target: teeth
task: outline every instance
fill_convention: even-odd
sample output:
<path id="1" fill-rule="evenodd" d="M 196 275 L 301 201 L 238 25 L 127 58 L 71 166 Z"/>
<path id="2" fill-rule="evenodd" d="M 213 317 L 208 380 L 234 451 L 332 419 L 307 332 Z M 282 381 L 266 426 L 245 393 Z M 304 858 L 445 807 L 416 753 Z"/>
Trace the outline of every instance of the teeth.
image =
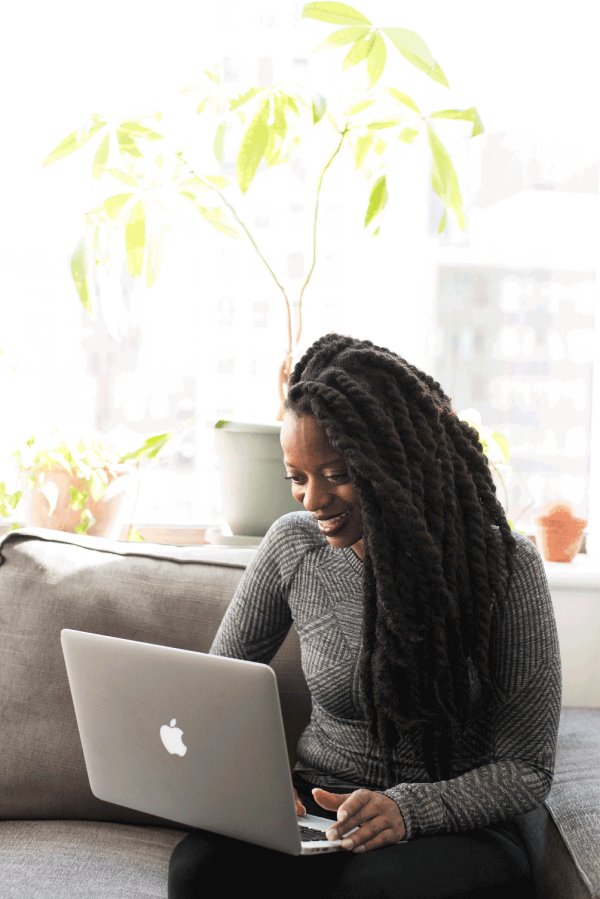
<path id="1" fill-rule="evenodd" d="M 325 521 L 319 521 L 318 524 L 320 529 L 324 531 L 332 530 L 346 517 L 351 513 L 347 511 L 336 517 Z"/>

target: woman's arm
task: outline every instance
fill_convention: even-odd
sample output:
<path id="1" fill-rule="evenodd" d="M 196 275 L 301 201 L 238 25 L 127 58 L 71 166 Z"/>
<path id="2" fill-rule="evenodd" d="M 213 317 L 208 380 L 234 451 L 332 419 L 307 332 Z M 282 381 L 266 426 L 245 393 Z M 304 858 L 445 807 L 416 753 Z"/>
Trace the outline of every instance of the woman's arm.
<path id="1" fill-rule="evenodd" d="M 530 811 L 542 804 L 551 788 L 561 701 L 561 675 L 559 649 L 552 605 L 543 564 L 538 552 L 530 541 L 517 535 L 518 549 L 515 559 L 515 571 L 504 618 L 498 616 L 493 630 L 490 662 L 498 687 L 493 726 L 492 761 L 453 779 L 436 783 L 400 784 L 382 792 L 396 802 L 404 820 L 407 838 L 444 831 L 462 831 L 480 827 Z"/>
<path id="2" fill-rule="evenodd" d="M 310 534 L 298 513 L 291 513 L 278 520 L 272 525 L 242 577 L 218 629 L 209 652 L 212 654 L 265 663 L 270 662 L 284 641 L 293 621 L 287 598 L 288 586 L 298 566 L 312 545 Z"/>

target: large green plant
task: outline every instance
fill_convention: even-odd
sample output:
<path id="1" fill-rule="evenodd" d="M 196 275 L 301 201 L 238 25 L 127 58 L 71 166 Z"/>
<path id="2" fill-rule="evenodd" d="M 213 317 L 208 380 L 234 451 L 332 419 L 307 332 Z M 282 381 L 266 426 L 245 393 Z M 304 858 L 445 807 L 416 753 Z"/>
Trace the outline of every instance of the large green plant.
<path id="1" fill-rule="evenodd" d="M 92 272 L 96 266 L 109 266 L 115 250 L 125 257 L 130 276 L 154 285 L 164 252 L 165 238 L 184 203 L 206 222 L 229 237 L 249 240 L 286 303 L 287 335 L 285 354 L 279 373 L 279 400 L 283 402 L 294 351 L 302 334 L 302 302 L 316 265 L 319 200 L 324 179 L 339 153 L 353 153 L 354 167 L 366 181 L 364 207 L 359 216 L 365 229 L 376 237 L 389 196 L 387 174 L 389 168 L 402 163 L 402 148 L 415 143 L 424 131 L 431 160 L 431 182 L 444 208 L 438 231 L 445 230 L 449 209 L 463 231 L 465 222 L 458 180 L 450 158 L 433 126 L 437 119 L 459 119 L 472 123 L 472 137 L 484 132 L 476 109 L 444 109 L 424 114 L 414 100 L 396 86 L 378 86 L 386 66 L 388 48 L 399 52 L 407 62 L 441 85 L 449 87 L 445 74 L 420 36 L 405 28 L 378 28 L 351 6 L 334 2 L 314 2 L 303 7 L 303 16 L 343 27 L 326 37 L 312 52 L 328 51 L 351 45 L 344 58 L 343 70 L 364 64 L 366 78 L 363 89 L 353 88 L 336 101 L 324 85 L 318 90 L 287 82 L 268 87 L 249 86 L 242 94 L 228 97 L 217 68 L 206 69 L 207 85 L 193 114 L 201 117 L 203 137 L 209 136 L 216 163 L 223 163 L 225 146 L 235 161 L 236 181 L 217 172 L 192 167 L 186 147 L 174 145 L 170 135 L 155 130 L 163 115 L 159 112 L 112 121 L 96 113 L 55 147 L 43 164 L 51 164 L 95 140 L 96 147 L 92 162 L 92 179 L 99 184 L 102 199 L 85 214 L 86 231 L 74 250 L 71 261 L 72 274 L 82 304 L 89 313 L 93 304 Z M 262 161 L 269 167 L 280 166 L 295 158 L 316 129 L 328 129 L 330 139 L 313 187 L 312 262 L 297 296 L 294 322 L 293 302 L 244 220 L 244 196 L 249 190 Z M 120 165 L 107 167 L 111 147 L 118 149 Z"/>

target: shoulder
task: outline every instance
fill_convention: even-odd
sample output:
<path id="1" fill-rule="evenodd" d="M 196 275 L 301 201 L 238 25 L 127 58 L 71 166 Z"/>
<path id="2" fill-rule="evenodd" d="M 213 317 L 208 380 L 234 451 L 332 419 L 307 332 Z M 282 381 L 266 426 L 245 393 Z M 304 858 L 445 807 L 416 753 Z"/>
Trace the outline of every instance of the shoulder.
<path id="1" fill-rule="evenodd" d="M 541 556 L 535 545 L 525 536 L 515 531 L 511 531 L 516 543 L 513 559 L 513 574 L 508 587 L 504 612 L 501 616 L 503 629 L 511 631 L 513 640 L 520 633 L 547 631 L 549 638 L 553 635 L 555 630 L 554 615 L 545 567 Z M 506 584 L 509 578 L 504 559 L 501 564 L 503 577 Z M 503 541 L 498 530 L 498 540 Z"/>
<path id="2" fill-rule="evenodd" d="M 513 558 L 514 575 L 513 580 L 514 584 L 534 586 L 538 585 L 547 586 L 546 572 L 542 558 L 536 546 L 529 538 L 517 531 L 511 530 L 515 543 Z M 493 532 L 500 549 L 501 569 L 504 581 L 508 580 L 508 569 L 506 561 L 506 549 L 498 526 L 493 526 Z"/>
<path id="3" fill-rule="evenodd" d="M 314 517 L 308 512 L 298 511 L 289 513 L 276 520 L 271 526 L 260 544 L 257 555 L 257 561 L 270 562 L 278 566 L 283 581 L 290 579 L 298 566 L 307 555 L 313 552 L 329 546 L 327 539 L 319 530 Z"/>

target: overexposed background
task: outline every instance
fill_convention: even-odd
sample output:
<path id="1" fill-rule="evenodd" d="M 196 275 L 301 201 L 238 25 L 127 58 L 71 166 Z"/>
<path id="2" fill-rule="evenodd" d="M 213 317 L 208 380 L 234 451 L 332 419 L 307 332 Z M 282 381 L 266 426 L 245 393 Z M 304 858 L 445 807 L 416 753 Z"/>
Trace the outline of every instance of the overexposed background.
<path id="1" fill-rule="evenodd" d="M 362 67 L 341 76 L 344 49 L 313 55 L 310 51 L 336 27 L 301 17 L 302 2 L 242 0 L 157 4 L 109 0 L 101 5 L 60 0 L 53 4 L 12 4 L 5 14 L 1 67 L 5 107 L 0 173 L 3 202 L 0 277 L 0 381 L 3 412 L 0 436 L 0 478 L 10 478 L 9 454 L 23 439 L 54 429 L 79 436 L 96 432 L 128 448 L 197 414 L 199 421 L 143 483 L 136 514 L 139 523 L 210 524 L 222 517 L 209 422 L 224 416 L 275 418 L 276 374 L 286 337 L 282 300 L 249 246 L 221 235 L 203 223 L 175 233 L 163 270 L 152 290 L 126 284 L 125 299 L 110 285 L 95 323 L 82 310 L 70 274 L 70 256 L 83 231 L 83 213 L 96 202 L 89 171 L 97 141 L 47 168 L 41 165 L 54 146 L 95 111 L 108 117 L 157 108 L 178 137 L 187 101 L 179 89 L 206 82 L 203 70 L 219 62 L 231 94 L 284 79 L 320 86 L 330 95 L 363 78 Z M 486 132 L 471 140 L 467 123 L 437 122 L 436 129 L 450 151 L 458 174 L 468 223 L 465 235 L 453 224 L 438 237 L 439 205 L 430 188 L 428 151 L 423 133 L 405 153 L 403 168 L 389 172 L 390 199 L 378 238 L 367 237 L 362 227 L 368 189 L 348 158 L 336 160 L 324 186 L 317 267 L 305 297 L 305 324 L 301 350 L 329 329 L 380 342 L 438 377 L 458 409 L 477 407 L 486 424 L 510 435 L 516 464 L 534 501 L 527 519 L 549 498 L 568 498 L 582 516 L 594 518 L 595 475 L 593 446 L 600 415 L 593 412 L 594 359 L 599 355 L 595 318 L 597 304 L 599 136 L 593 4 L 579 0 L 569 4 L 422 0 L 403 4 L 373 0 L 355 6 L 376 25 L 412 28 L 426 41 L 450 82 L 450 92 L 390 52 L 382 81 L 410 94 L 424 111 L 477 106 Z M 310 263 L 310 228 L 316 185 L 308 162 L 280 172 L 260 171 L 243 202 L 246 220 L 282 280 L 296 293 Z M 515 518 L 527 499 L 516 481 L 511 487 L 511 515 Z M 207 156 L 207 171 L 229 173 L 227 155 L 222 167 Z"/>

